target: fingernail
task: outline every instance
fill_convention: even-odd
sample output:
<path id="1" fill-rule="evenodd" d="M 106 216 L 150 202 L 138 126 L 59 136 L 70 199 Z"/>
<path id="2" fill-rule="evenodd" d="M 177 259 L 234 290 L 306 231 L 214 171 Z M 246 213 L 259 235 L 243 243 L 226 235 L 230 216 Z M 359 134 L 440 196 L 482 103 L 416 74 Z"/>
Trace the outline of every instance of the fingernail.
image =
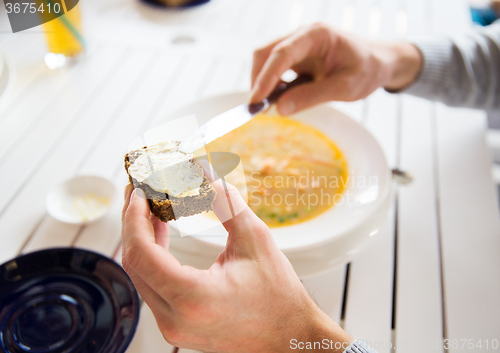
<path id="1" fill-rule="evenodd" d="M 293 100 L 286 100 L 280 103 L 278 108 L 279 112 L 283 115 L 289 115 L 294 113 L 296 109 L 296 108 L 295 104 Z"/>
<path id="2" fill-rule="evenodd" d="M 132 192 L 133 192 L 133 188 L 131 188 L 131 184 L 129 184 L 125 187 L 124 192 L 124 201 L 125 201 L 130 197 Z"/>
<path id="3" fill-rule="evenodd" d="M 253 101 L 253 99 L 252 99 L 254 95 L 254 93 L 255 92 L 251 91 L 248 96 L 248 100 L 251 104 Z"/>
<path id="4" fill-rule="evenodd" d="M 198 162 L 202 168 L 204 170 L 205 174 L 209 180 L 209 182 L 213 182 L 214 181 L 218 178 L 213 167 L 210 165 L 209 161 L 204 159 L 205 160 L 199 160 Z"/>
<path id="5" fill-rule="evenodd" d="M 208 160 L 199 158 L 198 161 L 199 165 L 206 168 L 209 168 L 209 164 Z"/>
<path id="6" fill-rule="evenodd" d="M 136 196 L 140 197 L 145 198 L 145 194 L 143 190 L 140 188 L 135 188 L 132 194 L 130 202 L 133 202 Z"/>

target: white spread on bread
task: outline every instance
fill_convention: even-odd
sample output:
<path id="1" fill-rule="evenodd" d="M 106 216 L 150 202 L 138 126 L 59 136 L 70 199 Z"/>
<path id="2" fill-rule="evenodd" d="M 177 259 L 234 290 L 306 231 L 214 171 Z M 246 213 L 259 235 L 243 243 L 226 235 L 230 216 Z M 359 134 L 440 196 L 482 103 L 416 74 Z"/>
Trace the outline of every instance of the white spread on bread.
<path id="1" fill-rule="evenodd" d="M 178 149 L 178 143 L 167 141 L 147 148 L 138 156 L 128 169 L 129 174 L 139 182 L 148 184 L 153 189 L 158 192 L 163 192 L 175 196 L 189 196 L 198 195 L 200 186 L 203 181 L 203 170 L 198 164 L 191 161 L 196 157 L 192 154 L 183 152 Z"/>

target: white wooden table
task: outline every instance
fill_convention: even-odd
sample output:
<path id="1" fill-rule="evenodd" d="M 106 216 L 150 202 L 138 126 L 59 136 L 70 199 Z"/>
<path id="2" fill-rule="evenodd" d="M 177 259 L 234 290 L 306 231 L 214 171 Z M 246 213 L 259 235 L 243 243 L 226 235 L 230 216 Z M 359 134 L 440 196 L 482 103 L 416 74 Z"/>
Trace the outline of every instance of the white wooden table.
<path id="1" fill-rule="evenodd" d="M 74 68 L 53 73 L 43 65 L 44 40 L 39 28 L 15 34 L 10 33 L 3 5 L 0 5 L 0 49 L 7 54 L 15 73 L 13 88 L 0 107 L 0 264 L 19 254 L 50 247 L 73 246 L 92 249 L 119 260 L 121 199 L 114 203 L 112 211 L 103 219 L 86 227 L 63 224 L 46 215 L 44 201 L 47 191 L 66 178 L 81 174 L 98 174 L 113 180 L 120 190 L 127 182 L 121 160 L 128 144 L 139 132 L 156 125 L 171 111 L 187 103 L 211 95 L 248 89 L 252 49 L 303 24 L 321 21 L 366 36 L 389 39 L 412 38 L 441 33 L 459 33 L 471 27 L 466 5 L 460 0 L 213 0 L 207 4 L 189 9 L 159 11 L 132 0 L 81 0 L 89 45 L 87 59 Z M 482 112 L 450 108 L 416 98 L 377 91 L 363 102 L 335 104 L 366 125 L 380 141 L 391 164 L 414 173 L 415 181 L 411 186 L 399 188 L 390 216 L 378 242 L 351 264 L 302 282 L 323 309 L 352 335 L 372 343 L 379 353 L 390 351 L 389 344 L 395 345 L 397 352 L 444 352 L 443 339 L 450 340 L 448 352 L 469 351 L 498 351 L 491 348 L 493 339 L 500 340 L 500 223 L 485 137 L 486 120 Z M 164 341 L 147 306 L 143 305 L 138 329 L 128 352 L 170 352 L 174 349 Z M 175 44 L 175 38 L 190 36 L 196 41 L 190 44 Z M 484 344 L 469 350 L 464 341 Z"/>

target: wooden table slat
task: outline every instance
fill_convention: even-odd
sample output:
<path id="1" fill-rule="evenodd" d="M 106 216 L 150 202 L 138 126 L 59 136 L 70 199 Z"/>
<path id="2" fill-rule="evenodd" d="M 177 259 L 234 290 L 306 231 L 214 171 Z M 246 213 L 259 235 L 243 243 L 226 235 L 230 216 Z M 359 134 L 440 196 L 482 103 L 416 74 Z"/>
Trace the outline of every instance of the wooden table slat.
<path id="1" fill-rule="evenodd" d="M 152 123 L 149 128 L 165 123 L 168 115 L 178 109 L 192 102 L 196 99 L 199 99 L 205 88 L 209 83 L 213 76 L 213 71 L 216 67 L 218 63 L 213 56 L 204 58 L 191 56 L 189 60 L 183 64 L 182 78 L 177 83 L 175 87 L 165 99 L 162 106 L 158 110 Z"/>
<path id="2" fill-rule="evenodd" d="M 34 231 L 32 236 L 28 239 L 26 244 L 22 249 L 22 253 L 27 253 L 48 248 L 65 247 L 69 247 L 73 244 L 74 240 L 82 227 L 78 225 L 68 224 L 58 221 L 46 214 L 44 214 L 42 209 L 41 213 L 41 220 Z"/>
<path id="3" fill-rule="evenodd" d="M 392 0 L 379 0 L 379 4 L 375 7 L 380 9 L 381 15 L 381 20 L 379 24 L 380 28 L 376 37 L 377 38 L 387 40 L 394 40 L 398 35 L 397 20 L 397 16 L 398 12 L 401 8 L 400 2 Z"/>
<path id="4" fill-rule="evenodd" d="M 356 338 L 366 339 L 379 353 L 389 352 L 392 339 L 392 305 L 393 297 L 395 212 L 392 208 L 385 225 L 375 237 L 372 245 L 360 253 L 358 257 L 351 263 L 350 267 L 345 318 L 345 329 Z M 389 167 L 396 163 L 398 114 L 395 100 L 398 98 L 380 90 L 368 99 L 368 112 L 366 126 L 379 141 L 385 152 L 389 162 Z"/>
<path id="5" fill-rule="evenodd" d="M 215 71 L 205 88 L 201 91 L 200 96 L 202 99 L 213 96 L 233 92 L 239 88 L 243 83 L 239 81 L 247 82 L 247 76 L 250 76 L 250 73 L 246 68 L 242 62 L 223 60 L 219 61 Z"/>
<path id="6" fill-rule="evenodd" d="M 436 126 L 439 190 L 439 204 L 442 253 L 446 324 L 445 336 L 449 339 L 484 339 L 500 339 L 500 249 L 500 229 L 498 207 L 489 166 L 491 162 L 485 140 L 486 122 L 485 113 L 445 107 L 439 103 L 437 111 Z M 461 349 L 451 349 L 450 352 L 457 352 Z"/>
<path id="7" fill-rule="evenodd" d="M 374 244 L 360 253 L 358 258 L 354 259 L 351 264 L 347 286 L 346 308 L 344 322 L 345 329 L 355 338 L 365 339 L 368 345 L 375 349 L 380 353 L 390 352 L 393 338 L 392 319 L 395 261 L 394 263 L 395 209 L 391 208 L 388 217 L 384 226 L 373 240 Z M 364 101 L 362 121 L 380 143 L 388 160 L 389 167 L 393 167 L 397 164 L 398 146 L 398 126 L 400 118 L 398 108 L 397 97 L 379 89 Z M 356 5 L 355 33 L 363 35 L 368 31 L 368 23 L 371 10 L 375 3 L 369 0 L 357 0 Z M 377 34 L 389 38 L 395 36 L 395 26 L 385 26 L 377 30 Z M 381 23 L 393 21 L 387 18 L 391 13 L 387 11 L 382 13 Z"/>
<path id="8" fill-rule="evenodd" d="M 429 8 L 433 15 L 430 17 L 432 20 L 432 31 L 434 35 L 455 35 L 463 33 L 472 28 L 472 19 L 467 1 L 465 0 L 436 0 L 430 2 Z"/>
<path id="9" fill-rule="evenodd" d="M 304 26 L 312 24 L 318 21 L 318 18 L 320 18 L 321 12 L 324 8 L 323 1 L 319 0 L 302 0 L 305 4 L 303 12 L 299 22 L 299 26 Z"/>
<path id="10" fill-rule="evenodd" d="M 399 188 L 398 207 L 398 235 L 396 291 L 395 344 L 402 349 L 409 352 L 433 351 L 443 352 L 443 315 L 441 285 L 441 267 L 439 246 L 436 179 L 434 164 L 436 152 L 432 140 L 433 109 L 434 103 L 416 98 L 403 96 L 401 101 L 402 109 L 401 123 L 400 168 L 414 174 L 415 180 L 411 185 Z M 405 1 L 398 8 L 396 25 L 399 37 L 412 38 L 426 34 L 426 24 L 430 16 L 428 2 Z"/>
<path id="11" fill-rule="evenodd" d="M 265 28 L 266 32 L 263 38 L 259 38 L 259 45 L 263 45 L 268 44 L 269 41 L 289 34 L 290 33 L 289 26 L 290 17 L 293 7 L 290 0 L 275 0 L 271 6 L 269 13 L 264 14 L 266 23 L 266 27 Z"/>
<path id="12" fill-rule="evenodd" d="M 407 17 L 407 30 L 406 37 L 410 39 L 419 39 L 428 35 L 429 35 L 432 30 L 432 21 L 431 15 L 429 12 L 431 8 L 427 1 L 406 1 L 404 5 L 404 9 Z"/>
<path id="13" fill-rule="evenodd" d="M 36 80 L 43 72 L 49 69 L 39 64 L 41 57 L 35 54 L 40 52 L 40 45 L 29 45 L 29 42 L 20 40 L 21 46 L 17 48 L 13 48 L 5 43 L 0 46 L 0 50 L 4 51 L 9 69 L 10 81 L 9 83 L 10 87 L 6 95 L 2 95 L 0 102 L 0 127 L 7 118 L 10 111 L 14 110 L 17 104 L 22 104 L 25 92 Z"/>
<path id="14" fill-rule="evenodd" d="M 94 65 L 93 69 L 96 70 L 100 62 L 103 58 L 98 57 L 104 53 L 96 53 L 92 61 L 87 62 L 74 70 L 57 74 L 45 67 L 43 63 L 38 63 L 38 68 L 45 68 L 39 72 L 39 76 L 23 91 L 22 95 L 16 105 L 9 111 L 5 113 L 0 123 L 0 157 L 2 162 L 9 157 L 9 152 L 12 152 L 14 145 L 19 146 L 21 141 L 31 132 L 39 127 L 39 123 L 43 120 L 44 117 L 52 113 L 53 109 L 61 104 L 61 95 L 64 99 L 68 99 L 65 94 L 67 87 L 75 81 L 81 81 L 82 76 L 86 66 Z M 89 81 L 86 85 L 90 86 L 94 81 Z M 36 112 L 33 112 L 33 106 L 37 108 Z M 91 93 L 91 88 L 86 91 Z"/>
<path id="15" fill-rule="evenodd" d="M 154 54 L 158 57 L 153 64 L 143 74 L 142 81 L 134 86 L 133 90 L 121 107 L 118 115 L 114 117 L 88 150 L 78 169 L 79 174 L 99 175 L 112 179 L 118 167 L 123 167 L 123 156 L 128 150 L 128 145 L 140 132 L 144 125 L 152 121 L 158 112 L 158 109 L 172 90 L 172 85 L 176 83 L 176 73 L 181 64 L 182 54 L 176 53 L 161 52 Z"/>
<path id="16" fill-rule="evenodd" d="M 345 7 L 350 0 L 345 0 L 331 1 L 327 0 L 328 5 L 328 9 L 324 13 L 320 15 L 322 21 L 336 28 L 340 28 L 342 25 L 342 17 Z"/>
<path id="17" fill-rule="evenodd" d="M 375 0 L 354 0 L 355 13 L 354 20 L 352 24 L 353 25 L 350 30 L 354 33 L 358 35 L 367 36 L 368 34 L 368 26 L 370 14 L 372 8 Z"/>
<path id="18" fill-rule="evenodd" d="M 235 13 L 241 16 L 238 20 L 238 22 L 232 22 L 232 26 L 231 30 L 244 35 L 256 35 L 260 32 L 264 32 L 266 27 L 267 23 L 264 22 L 264 18 L 263 14 L 268 10 L 269 2 L 265 0 L 254 0 L 251 4 L 247 3 L 240 5 L 246 10 L 241 13 Z M 219 11 L 217 15 L 217 20 L 220 22 L 225 22 L 227 17 L 226 12 Z"/>
<path id="19" fill-rule="evenodd" d="M 407 186 L 401 186 L 398 190 L 398 244 L 396 306 L 396 340 L 405 352 L 442 352 L 443 327 L 441 287 L 441 270 L 438 229 L 437 194 L 435 187 L 436 177 L 434 173 L 434 163 L 435 154 L 432 132 L 434 103 L 404 95 L 401 128 L 400 168 L 411 173 L 414 177 L 413 183 Z M 432 343 L 436 346 L 424 346 Z"/>

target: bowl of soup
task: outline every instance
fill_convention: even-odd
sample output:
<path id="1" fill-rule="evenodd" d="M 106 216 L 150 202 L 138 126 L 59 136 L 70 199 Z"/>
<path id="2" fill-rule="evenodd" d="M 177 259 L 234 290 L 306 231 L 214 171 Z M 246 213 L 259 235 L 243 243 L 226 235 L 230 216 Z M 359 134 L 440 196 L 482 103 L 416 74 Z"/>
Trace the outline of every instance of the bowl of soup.
<path id="1" fill-rule="evenodd" d="M 319 272 L 350 260 L 377 235 L 385 220 L 391 201 L 391 175 L 384 153 L 375 138 L 360 124 L 342 112 L 329 105 L 321 105 L 287 117 L 281 116 L 273 109 L 257 116 L 246 124 L 207 145 L 199 154 L 210 156 L 237 156 L 234 166 L 224 173 L 223 179 L 236 186 L 251 208 L 270 228 L 274 238 L 280 248 L 288 257 L 298 274 L 303 276 Z M 199 267 L 209 267 L 225 245 L 227 233 L 213 214 L 202 214 L 169 223 L 175 232 L 179 230 L 181 237 L 171 236 L 171 251 L 183 263 Z M 166 120 L 172 120 L 195 113 L 198 126 L 217 115 L 247 101 L 248 93 L 233 93 L 206 99 L 183 108 L 170 115 Z M 217 158 L 213 157 L 213 165 L 217 170 Z"/>
<path id="2" fill-rule="evenodd" d="M 210 158 L 215 153 L 230 153 L 241 161 L 242 167 L 227 174 L 224 179 L 235 186 L 247 199 L 247 203 L 254 213 L 271 228 L 295 225 L 312 219 L 325 212 L 339 202 L 349 180 L 347 163 L 342 151 L 330 138 L 312 125 L 293 119 L 281 116 L 272 111 L 260 114 L 247 123 L 205 146 L 204 151 L 212 161 L 213 168 L 218 169 L 218 163 L 223 163 L 219 169 L 224 171 L 231 161 L 229 156 L 219 162 L 220 158 Z"/>

